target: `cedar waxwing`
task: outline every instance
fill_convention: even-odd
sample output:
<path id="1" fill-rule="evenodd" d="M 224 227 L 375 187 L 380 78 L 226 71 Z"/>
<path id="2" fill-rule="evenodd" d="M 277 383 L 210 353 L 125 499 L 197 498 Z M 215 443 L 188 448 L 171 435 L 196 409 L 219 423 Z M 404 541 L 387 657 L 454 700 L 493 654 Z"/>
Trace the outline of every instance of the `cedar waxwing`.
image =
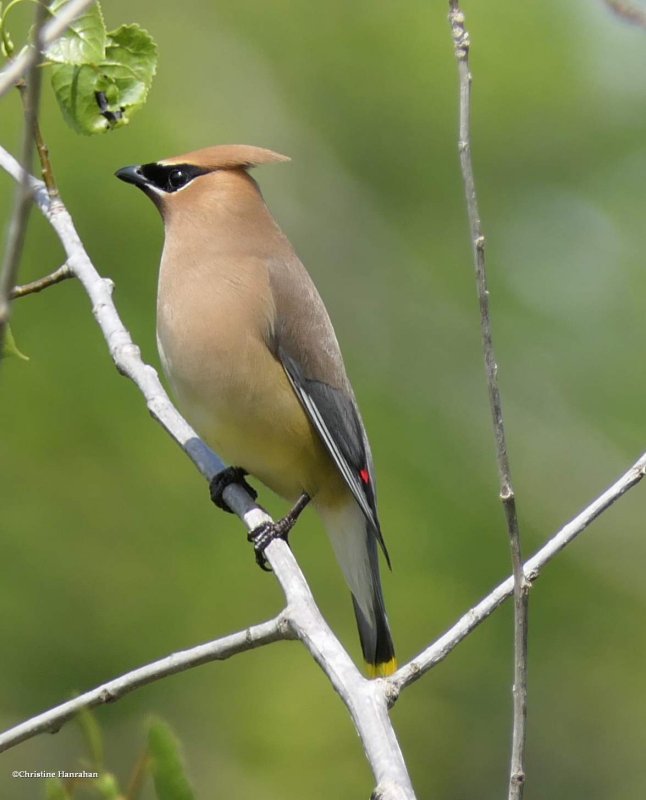
<path id="1" fill-rule="evenodd" d="M 159 209 L 165 225 L 165 240 L 160 268 L 157 308 L 157 339 L 161 360 L 182 411 L 207 443 L 234 468 L 226 471 L 229 482 L 249 473 L 281 496 L 297 504 L 287 522 L 291 524 L 309 499 L 320 514 L 351 592 L 363 653 L 371 675 L 390 675 L 397 667 L 379 578 L 378 543 L 388 559 L 377 516 L 374 469 L 368 440 L 328 313 L 310 277 L 265 204 L 257 183 L 247 172 L 253 166 L 290 160 L 278 153 L 249 145 L 214 146 L 158 162 L 118 170 L 116 176 L 141 188 Z M 222 485 L 215 481 L 214 499 L 221 502 Z"/>

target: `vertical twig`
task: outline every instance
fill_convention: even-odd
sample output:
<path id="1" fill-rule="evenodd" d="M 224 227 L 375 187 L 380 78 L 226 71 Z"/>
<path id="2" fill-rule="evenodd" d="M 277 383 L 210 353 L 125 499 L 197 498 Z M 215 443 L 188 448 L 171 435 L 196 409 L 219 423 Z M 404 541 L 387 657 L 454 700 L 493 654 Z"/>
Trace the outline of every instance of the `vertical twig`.
<path id="1" fill-rule="evenodd" d="M 124 800 L 138 800 L 141 794 L 147 776 L 151 758 L 148 747 L 145 747 L 138 757 L 128 783 Z"/>
<path id="2" fill-rule="evenodd" d="M 41 174 L 49 195 L 53 198 L 57 197 L 59 193 L 55 180 L 49 154 L 49 150 L 44 140 L 37 115 L 33 122 L 33 137 L 37 153 L 41 166 Z M 17 85 L 21 98 L 25 115 L 27 114 L 29 99 L 28 84 L 21 79 Z"/>
<path id="3" fill-rule="evenodd" d="M 36 128 L 40 96 L 41 79 L 37 55 L 31 63 L 28 75 L 26 88 L 22 89 L 24 106 L 24 128 L 21 155 L 21 161 L 24 171 L 15 192 L 13 210 L 7 236 L 7 240 L 0 273 L 0 354 L 2 351 L 3 343 L 11 308 L 11 293 L 16 282 L 17 274 L 24 243 L 28 218 L 33 200 L 30 179 L 31 164 L 34 145 L 34 132 Z M 38 3 L 36 7 L 33 34 L 30 48 L 38 54 L 42 49 L 41 33 L 48 13 L 47 3 Z"/>
<path id="4" fill-rule="evenodd" d="M 53 199 L 59 196 L 58 189 L 55 180 L 49 154 L 49 149 L 43 137 L 38 118 L 34 119 L 33 135 L 37 153 L 41 167 L 41 174 L 49 195 Z M 25 85 L 21 82 L 18 86 L 24 104 L 26 101 Z"/>
<path id="5" fill-rule="evenodd" d="M 459 73 L 460 110 L 459 115 L 459 153 L 464 184 L 473 251 L 489 399 L 496 443 L 497 461 L 500 483 L 500 497 L 503 505 L 510 542 L 514 582 L 514 637 L 513 736 L 508 799 L 517 800 L 522 798 L 525 779 L 524 756 L 526 735 L 528 590 L 523 570 L 518 521 L 506 442 L 501 401 L 497 378 L 497 365 L 493 346 L 485 263 L 485 241 L 481 228 L 470 148 L 470 114 L 471 76 L 469 68 L 469 36 L 458 0 L 449 0 L 449 16 Z"/>

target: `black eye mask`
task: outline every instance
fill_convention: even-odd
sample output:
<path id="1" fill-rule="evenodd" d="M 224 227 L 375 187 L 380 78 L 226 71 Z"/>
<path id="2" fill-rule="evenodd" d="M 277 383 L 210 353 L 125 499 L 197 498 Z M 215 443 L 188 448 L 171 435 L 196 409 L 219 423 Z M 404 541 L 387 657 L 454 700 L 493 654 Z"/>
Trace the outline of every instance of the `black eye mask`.
<path id="1" fill-rule="evenodd" d="M 208 172 L 208 170 L 188 164 L 168 165 L 163 165 L 155 163 L 152 163 L 141 166 L 141 172 L 148 182 L 157 188 L 167 193 L 172 193 L 185 186 L 195 178 Z"/>

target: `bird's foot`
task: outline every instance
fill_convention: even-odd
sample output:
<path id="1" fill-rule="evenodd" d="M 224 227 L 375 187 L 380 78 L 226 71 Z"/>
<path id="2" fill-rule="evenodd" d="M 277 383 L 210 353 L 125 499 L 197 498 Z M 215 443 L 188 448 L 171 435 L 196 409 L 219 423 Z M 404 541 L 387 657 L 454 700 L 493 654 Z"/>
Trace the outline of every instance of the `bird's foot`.
<path id="1" fill-rule="evenodd" d="M 223 492 L 231 483 L 237 483 L 249 493 L 255 501 L 257 497 L 257 492 L 247 482 L 244 478 L 248 473 L 243 469 L 239 467 L 228 467 L 215 475 L 211 481 L 209 486 L 211 499 L 219 508 L 229 513 L 233 513 L 231 509 L 223 499 Z"/>
<path id="2" fill-rule="evenodd" d="M 288 536 L 301 513 L 310 500 L 309 494 L 303 493 L 293 508 L 281 519 L 273 523 L 263 523 L 252 530 L 246 538 L 253 544 L 257 564 L 265 571 L 272 571 L 264 554 L 265 550 L 274 539 L 280 538 L 289 545 Z"/>
<path id="3" fill-rule="evenodd" d="M 277 538 L 282 538 L 289 545 L 288 538 L 289 530 L 282 530 L 281 526 L 282 520 L 275 523 L 263 523 L 252 530 L 247 537 L 248 541 L 253 544 L 256 562 L 260 568 L 267 572 L 271 572 L 271 568 L 264 554 L 265 550 L 272 541 Z"/>

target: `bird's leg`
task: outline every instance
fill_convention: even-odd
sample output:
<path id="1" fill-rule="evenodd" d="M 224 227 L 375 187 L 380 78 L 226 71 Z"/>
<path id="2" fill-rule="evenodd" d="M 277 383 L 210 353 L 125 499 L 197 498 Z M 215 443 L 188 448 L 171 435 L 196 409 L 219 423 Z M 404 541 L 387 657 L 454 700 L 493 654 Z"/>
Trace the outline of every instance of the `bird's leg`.
<path id="1" fill-rule="evenodd" d="M 254 500 L 257 498 L 257 492 L 244 479 L 248 473 L 241 467 L 228 467 L 215 475 L 212 479 L 209 485 L 211 500 L 221 509 L 229 513 L 233 513 L 223 498 L 223 492 L 230 484 L 235 483 L 240 485 L 251 495 Z"/>
<path id="2" fill-rule="evenodd" d="M 288 544 L 288 535 L 301 513 L 310 501 L 310 496 L 306 493 L 302 493 L 293 508 L 281 519 L 273 523 L 264 523 L 253 529 L 248 535 L 248 541 L 253 543 L 257 563 L 264 571 L 272 571 L 264 555 L 264 551 L 271 541 L 277 538 L 281 538 Z"/>

